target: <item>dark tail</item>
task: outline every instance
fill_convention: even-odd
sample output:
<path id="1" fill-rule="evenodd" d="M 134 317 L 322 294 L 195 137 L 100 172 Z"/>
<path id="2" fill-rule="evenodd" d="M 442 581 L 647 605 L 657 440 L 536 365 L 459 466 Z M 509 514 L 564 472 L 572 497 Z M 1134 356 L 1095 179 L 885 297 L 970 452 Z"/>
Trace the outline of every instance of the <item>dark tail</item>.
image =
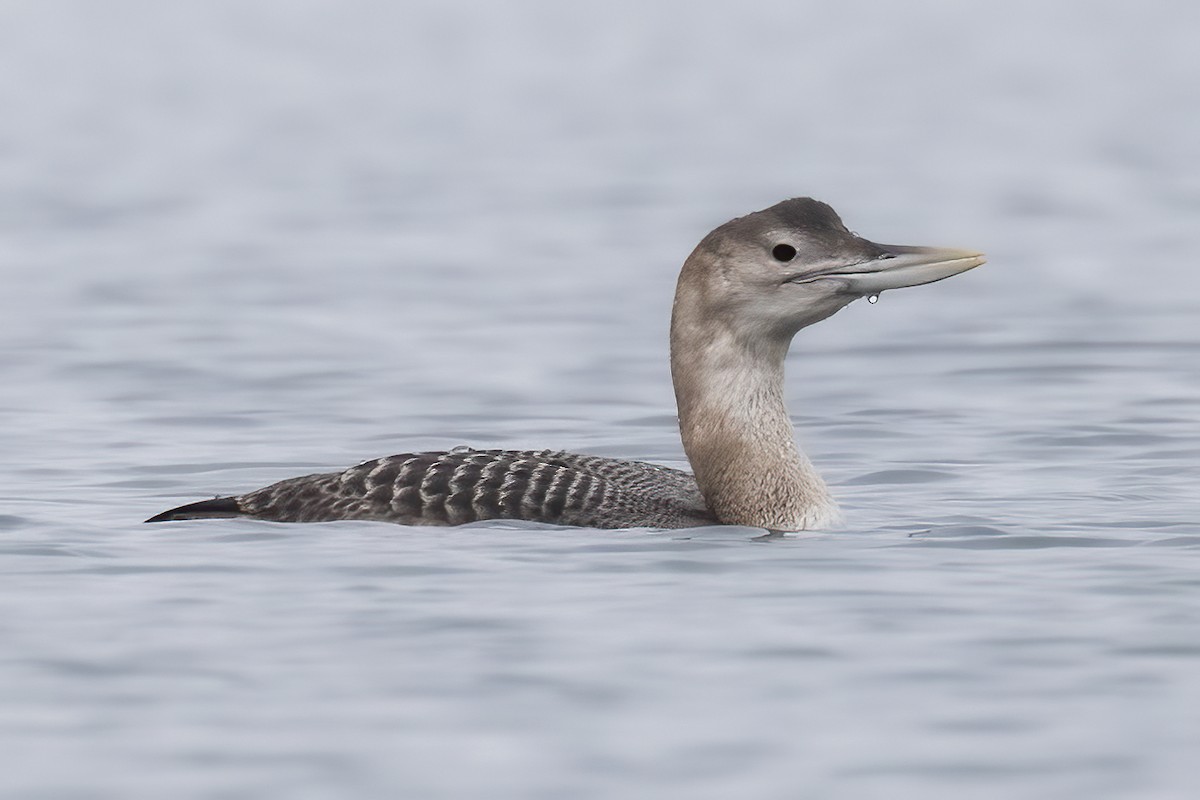
<path id="1" fill-rule="evenodd" d="M 195 502 L 165 511 L 146 520 L 146 523 L 212 518 L 226 518 L 242 516 L 244 514 L 235 497 L 221 497 L 212 499 Z"/>

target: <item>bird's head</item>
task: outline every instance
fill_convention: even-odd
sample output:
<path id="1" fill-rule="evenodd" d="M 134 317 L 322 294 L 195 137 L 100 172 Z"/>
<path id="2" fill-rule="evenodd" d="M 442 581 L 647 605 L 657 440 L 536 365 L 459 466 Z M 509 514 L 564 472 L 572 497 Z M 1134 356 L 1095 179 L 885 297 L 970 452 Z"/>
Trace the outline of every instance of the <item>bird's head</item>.
<path id="1" fill-rule="evenodd" d="M 677 315 L 682 303 L 689 306 L 695 324 L 720 319 L 752 339 L 789 340 L 798 330 L 826 318 L 857 299 L 889 290 L 939 281 L 985 263 L 983 254 L 969 250 L 877 244 L 850 231 L 830 206 L 810 198 L 794 198 L 723 224 L 704 238 L 684 264 L 676 300 Z"/>

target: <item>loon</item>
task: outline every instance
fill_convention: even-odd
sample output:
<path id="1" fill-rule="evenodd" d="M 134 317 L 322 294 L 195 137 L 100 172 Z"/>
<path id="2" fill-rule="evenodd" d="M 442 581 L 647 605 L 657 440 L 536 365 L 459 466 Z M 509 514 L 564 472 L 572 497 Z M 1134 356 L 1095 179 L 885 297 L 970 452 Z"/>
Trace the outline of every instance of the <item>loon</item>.
<path id="1" fill-rule="evenodd" d="M 670 361 L 682 441 L 692 473 L 655 464 L 554 451 L 476 450 L 462 446 L 446 452 L 407 453 L 366 461 L 346 470 L 287 479 L 249 493 L 194 502 L 157 514 L 146 522 L 238 517 L 285 522 L 372 520 L 411 525 L 457 525 L 487 519 L 518 520 L 598 528 L 678 528 L 717 524 L 751 526 L 779 532 L 818 529 L 838 524 L 840 513 L 825 483 L 798 447 L 783 396 L 784 361 L 794 335 L 864 296 L 873 299 L 882 291 L 939 281 L 984 264 L 984 254 L 968 250 L 876 244 L 850 231 L 830 206 L 810 198 L 794 198 L 725 223 L 708 234 L 685 261 L 678 280 L 670 328 Z"/>

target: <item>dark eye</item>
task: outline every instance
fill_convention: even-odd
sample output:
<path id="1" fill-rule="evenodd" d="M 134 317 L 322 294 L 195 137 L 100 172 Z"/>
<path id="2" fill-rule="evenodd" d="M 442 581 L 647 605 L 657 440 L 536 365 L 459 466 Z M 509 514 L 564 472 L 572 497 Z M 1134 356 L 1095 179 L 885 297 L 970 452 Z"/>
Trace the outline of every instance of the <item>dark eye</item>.
<path id="1" fill-rule="evenodd" d="M 793 246 L 786 244 L 778 244 L 772 249 L 772 254 L 775 259 L 781 262 L 789 262 L 796 256 L 797 252 Z"/>

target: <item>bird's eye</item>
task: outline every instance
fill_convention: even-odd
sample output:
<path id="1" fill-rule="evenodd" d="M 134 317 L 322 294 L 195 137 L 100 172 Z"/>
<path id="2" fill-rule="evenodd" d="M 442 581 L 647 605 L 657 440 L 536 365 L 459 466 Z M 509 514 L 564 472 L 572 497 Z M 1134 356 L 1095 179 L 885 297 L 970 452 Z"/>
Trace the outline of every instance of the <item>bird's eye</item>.
<path id="1" fill-rule="evenodd" d="M 786 244 L 778 244 L 772 249 L 772 254 L 775 259 L 781 262 L 790 262 L 796 256 L 797 252 L 793 246 Z"/>

